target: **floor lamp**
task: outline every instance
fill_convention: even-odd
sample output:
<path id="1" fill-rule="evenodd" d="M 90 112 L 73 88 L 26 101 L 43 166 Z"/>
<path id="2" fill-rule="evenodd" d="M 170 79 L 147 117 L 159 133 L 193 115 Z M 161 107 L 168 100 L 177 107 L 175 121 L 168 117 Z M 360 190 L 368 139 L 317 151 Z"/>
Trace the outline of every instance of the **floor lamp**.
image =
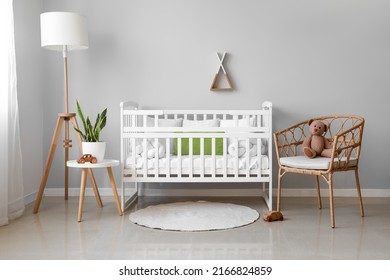
<path id="1" fill-rule="evenodd" d="M 54 156 L 57 144 L 63 126 L 65 123 L 65 137 L 63 144 L 65 151 L 65 159 L 64 163 L 65 175 L 65 199 L 68 200 L 68 168 L 66 164 L 69 158 L 69 149 L 72 145 L 72 140 L 69 139 L 69 120 L 73 126 L 78 128 L 75 113 L 70 113 L 68 103 L 68 81 L 67 56 L 69 51 L 87 49 L 88 47 L 88 39 L 86 18 L 76 13 L 62 12 L 48 12 L 40 14 L 41 26 L 41 46 L 47 49 L 62 52 L 63 56 L 64 72 L 64 93 L 65 111 L 58 114 L 57 121 L 52 140 L 49 152 L 43 173 L 40 186 L 34 206 L 33 213 L 37 213 L 40 205 Z M 94 190 L 98 205 L 102 207 L 100 196 L 97 189 L 95 180 L 92 172 L 88 172 Z M 80 134 L 76 133 L 77 140 L 81 151 L 81 139 Z"/>

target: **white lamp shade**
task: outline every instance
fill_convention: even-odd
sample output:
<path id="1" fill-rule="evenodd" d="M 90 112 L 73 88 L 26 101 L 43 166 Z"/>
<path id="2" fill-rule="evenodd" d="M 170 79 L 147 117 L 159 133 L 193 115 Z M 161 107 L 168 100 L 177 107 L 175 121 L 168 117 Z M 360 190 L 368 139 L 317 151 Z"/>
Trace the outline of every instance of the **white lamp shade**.
<path id="1" fill-rule="evenodd" d="M 48 12 L 40 14 L 41 28 L 41 46 L 48 49 L 58 51 L 63 51 L 65 45 L 68 51 L 80 49 L 88 49 L 88 44 L 87 21 L 85 17 L 75 13 L 65 12 Z"/>

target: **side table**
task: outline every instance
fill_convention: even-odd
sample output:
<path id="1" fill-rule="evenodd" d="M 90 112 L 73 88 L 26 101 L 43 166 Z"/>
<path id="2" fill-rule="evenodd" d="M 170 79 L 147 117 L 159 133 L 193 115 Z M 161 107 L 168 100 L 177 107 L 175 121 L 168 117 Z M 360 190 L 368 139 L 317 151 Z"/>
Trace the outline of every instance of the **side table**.
<path id="1" fill-rule="evenodd" d="M 122 211 L 118 194 L 117 189 L 113 175 L 112 168 L 114 166 L 118 166 L 120 161 L 116 160 L 106 159 L 102 161 L 94 164 L 90 163 L 79 164 L 76 160 L 67 161 L 67 166 L 74 168 L 81 168 L 82 170 L 81 180 L 80 187 L 79 208 L 78 213 L 78 222 L 82 222 L 82 215 L 84 199 L 86 186 L 86 180 L 89 169 L 102 168 L 106 168 L 109 176 L 118 212 L 121 217 Z"/>

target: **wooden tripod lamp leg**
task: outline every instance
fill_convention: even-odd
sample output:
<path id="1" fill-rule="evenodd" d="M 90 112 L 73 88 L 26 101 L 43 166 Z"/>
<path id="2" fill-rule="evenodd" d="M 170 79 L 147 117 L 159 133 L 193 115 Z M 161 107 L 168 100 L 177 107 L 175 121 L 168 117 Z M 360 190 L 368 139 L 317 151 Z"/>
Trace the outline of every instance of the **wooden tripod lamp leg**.
<path id="1" fill-rule="evenodd" d="M 63 145 L 65 149 L 64 166 L 65 181 L 64 192 L 65 200 L 68 200 L 68 188 L 69 182 L 68 178 L 69 170 L 67 164 L 68 159 L 69 161 L 69 148 L 73 146 L 71 144 L 72 140 L 69 139 L 69 118 L 65 118 L 65 140 L 63 141 Z"/>
<path id="2" fill-rule="evenodd" d="M 49 152 L 45 166 L 40 186 L 35 203 L 33 210 L 34 215 L 38 212 L 42 198 L 46 184 L 50 171 L 51 166 L 55 153 L 59 136 L 60 136 L 61 131 L 64 120 L 62 117 L 58 117 L 50 148 Z"/>
<path id="3" fill-rule="evenodd" d="M 49 152 L 43 173 L 41 182 L 33 210 L 34 214 L 38 213 L 40 205 L 46 185 L 55 153 L 59 137 L 60 136 L 62 127 L 65 120 L 65 138 L 64 142 L 65 154 L 65 199 L 68 200 L 68 168 L 66 163 L 69 159 L 69 149 L 71 146 L 71 140 L 69 140 L 69 121 L 71 121 L 74 127 L 79 128 L 74 113 L 60 113 L 58 116 L 56 125 L 52 139 Z M 92 170 L 85 171 L 89 177 L 94 191 L 97 202 L 99 207 L 103 207 L 101 199 Z M 81 138 L 76 132 L 76 136 L 79 145 L 80 151 L 82 151 Z"/>

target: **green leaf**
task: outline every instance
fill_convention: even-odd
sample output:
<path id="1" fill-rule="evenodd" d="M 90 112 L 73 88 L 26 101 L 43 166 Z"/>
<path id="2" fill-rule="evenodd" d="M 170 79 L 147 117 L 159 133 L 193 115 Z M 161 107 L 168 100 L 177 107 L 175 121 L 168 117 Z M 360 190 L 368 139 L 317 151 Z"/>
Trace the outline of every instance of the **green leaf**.
<path id="1" fill-rule="evenodd" d="M 96 128 L 100 119 L 100 114 L 98 114 L 95 122 L 94 129 L 95 131 L 96 129 Z"/>
<path id="2" fill-rule="evenodd" d="M 87 117 L 86 122 L 86 133 L 88 140 L 88 142 L 95 142 L 94 139 L 92 124 L 91 123 L 89 117 Z"/>
<path id="3" fill-rule="evenodd" d="M 106 123 L 107 115 L 107 108 L 103 110 L 102 114 L 98 114 L 94 125 L 92 125 L 92 124 L 89 117 L 85 118 L 80 105 L 77 100 L 76 106 L 77 104 L 77 112 L 83 124 L 84 128 L 84 132 L 83 132 L 79 129 L 75 129 L 81 136 L 86 142 L 98 142 L 99 140 L 101 130 L 105 127 Z"/>
<path id="4" fill-rule="evenodd" d="M 76 104 L 77 108 L 77 112 L 83 124 L 85 132 L 86 131 L 87 131 L 85 118 L 82 111 L 80 104 L 79 104 L 77 100 Z"/>
<path id="5" fill-rule="evenodd" d="M 106 110 L 108 109 L 105 109 L 100 116 L 100 119 L 97 119 L 96 127 L 100 128 L 98 129 L 101 130 L 105 127 L 106 123 Z"/>
<path id="6" fill-rule="evenodd" d="M 86 137 L 83 133 L 82 131 L 75 127 L 74 129 L 78 132 L 83 140 L 86 141 Z"/>

